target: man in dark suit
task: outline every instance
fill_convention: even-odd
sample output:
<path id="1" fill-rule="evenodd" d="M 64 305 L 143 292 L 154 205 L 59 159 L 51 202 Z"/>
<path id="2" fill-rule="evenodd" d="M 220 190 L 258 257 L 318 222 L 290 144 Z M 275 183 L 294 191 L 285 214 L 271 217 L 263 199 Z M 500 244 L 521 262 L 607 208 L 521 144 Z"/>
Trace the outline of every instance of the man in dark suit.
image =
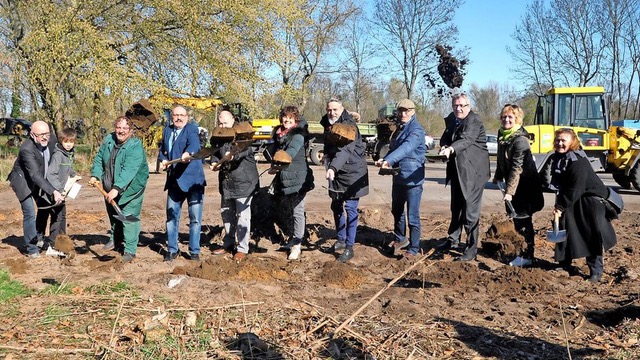
<path id="1" fill-rule="evenodd" d="M 27 255 L 33 258 L 39 257 L 39 250 L 37 244 L 39 235 L 36 225 L 36 213 L 34 199 L 44 193 L 53 197 L 57 205 L 65 199 L 46 179 L 48 163 L 53 152 L 56 141 L 55 136 L 51 139 L 52 135 L 49 125 L 42 121 L 37 121 L 32 124 L 29 141 L 25 141 L 20 148 L 18 156 L 8 177 L 11 186 L 20 202 L 23 215 L 23 232 Z"/>
<path id="2" fill-rule="evenodd" d="M 440 154 L 446 156 L 448 160 L 446 172 L 446 184 L 451 183 L 451 208 L 452 216 L 445 247 L 458 247 L 463 226 L 467 235 L 467 245 L 462 256 L 456 260 L 469 261 L 476 258 L 479 235 L 479 221 L 482 196 L 485 183 L 490 179 L 489 157 L 486 142 L 486 133 L 482 122 L 478 116 L 470 110 L 470 101 L 465 94 L 453 95 L 452 102 L 453 112 L 445 118 L 446 128 L 440 140 Z"/>
<path id="3" fill-rule="evenodd" d="M 167 200 L 167 220 L 166 224 L 168 241 L 164 261 L 172 261 L 178 256 L 179 252 L 178 244 L 179 226 L 182 204 L 186 199 L 188 204 L 188 212 L 190 221 L 189 228 L 189 246 L 190 260 L 200 260 L 200 241 L 202 210 L 204 194 L 205 180 L 202 160 L 191 161 L 191 154 L 200 150 L 199 130 L 197 125 L 188 122 L 188 116 L 185 108 L 178 106 L 172 110 L 172 124 L 164 129 L 160 150 L 161 169 L 167 169 L 167 178 L 164 189 L 168 191 Z M 181 158 L 181 162 L 175 164 L 167 165 L 167 161 Z"/>

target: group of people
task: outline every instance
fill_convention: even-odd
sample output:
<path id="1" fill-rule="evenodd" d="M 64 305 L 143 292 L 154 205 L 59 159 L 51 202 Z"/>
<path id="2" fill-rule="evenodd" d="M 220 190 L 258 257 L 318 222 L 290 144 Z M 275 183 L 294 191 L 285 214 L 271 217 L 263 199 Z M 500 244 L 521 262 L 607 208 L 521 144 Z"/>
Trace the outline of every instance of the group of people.
<path id="1" fill-rule="evenodd" d="M 556 245 L 555 259 L 564 267 L 570 269 L 572 259 L 586 257 L 591 281 L 598 282 L 603 274 L 603 252 L 616 244 L 616 237 L 603 201 L 609 191 L 592 169 L 573 130 L 564 127 L 555 132 L 555 151 L 548 165 L 547 178 L 540 176 L 531 152 L 527 133 L 523 126 L 523 110 L 516 105 L 508 104 L 501 110 L 497 166 L 493 179 L 503 190 L 503 200 L 515 210 L 514 226 L 526 241 L 526 250 L 508 264 L 521 267 L 534 265 L 534 232 L 532 215 L 544 208 L 543 190 L 545 186 L 557 192 L 554 209 L 567 233 L 567 241 Z M 29 256 L 37 258 L 49 218 L 51 239 L 66 231 L 65 180 L 73 176 L 73 147 L 76 135 L 72 129 L 61 130 L 58 141 L 47 123 L 37 120 L 32 126 L 29 140 L 22 145 L 9 179 L 21 205 L 25 245 Z M 452 111 L 445 119 L 446 128 L 441 138 L 439 155 L 447 160 L 445 184 L 451 187 L 451 221 L 441 251 L 460 247 L 463 228 L 466 234 L 466 244 L 458 261 L 474 261 L 478 251 L 480 210 L 485 183 L 491 178 L 484 124 L 472 110 L 468 96 L 461 94 L 452 97 Z M 116 119 L 114 132 L 105 137 L 93 162 L 89 183 L 103 188 L 111 225 L 110 238 L 104 249 L 121 251 L 125 262 L 134 260 L 141 226 L 140 221 L 124 221 L 113 215 L 125 213 L 139 218 L 149 172 L 142 141 L 135 136 L 130 119 L 124 116 Z M 324 129 L 324 165 L 337 239 L 333 246 L 338 261 L 347 262 L 353 258 L 358 222 L 359 199 L 370 192 L 365 146 L 352 116 L 338 99 L 330 99 L 320 123 Z M 198 127 L 189 121 L 186 108 L 177 105 L 172 111 L 170 124 L 164 129 L 159 154 L 162 169 L 166 170 L 166 223 L 167 245 L 163 260 L 172 261 L 180 254 L 178 239 L 182 204 L 187 201 L 189 221 L 188 259 L 200 261 L 200 239 L 204 192 L 206 185 L 203 162 L 192 156 L 201 150 Z M 414 101 L 405 98 L 396 104 L 397 126 L 391 137 L 388 153 L 374 164 L 393 175 L 391 212 L 394 220 L 392 251 L 410 260 L 419 254 L 421 235 L 420 206 L 425 176 L 425 133 L 417 118 Z M 268 190 L 278 215 L 276 221 L 286 236 L 280 249 L 288 251 L 288 260 L 300 259 L 306 226 L 305 195 L 315 187 L 313 173 L 306 160 L 308 137 L 307 123 L 296 106 L 286 106 L 279 112 L 280 124 L 273 132 L 269 154 L 286 153 L 287 162 L 270 168 L 269 173 L 275 175 Z M 235 261 L 242 261 L 248 253 L 251 230 L 251 203 L 259 188 L 259 177 L 256 161 L 250 146 L 241 147 L 234 141 L 212 143 L 211 169 L 219 172 L 220 210 L 225 233 L 221 246 L 212 254 L 233 256 Z M 231 111 L 221 111 L 218 116 L 218 128 L 234 130 L 237 124 Z M 347 126 L 354 135 L 347 142 L 335 135 L 334 129 Z"/>
<path id="2" fill-rule="evenodd" d="M 539 173 L 531 151 L 528 134 L 523 126 L 523 110 L 517 105 L 507 104 L 502 109 L 500 115 L 501 126 L 498 135 L 497 167 L 493 179 L 503 190 L 503 198 L 506 207 L 510 204 L 516 215 L 513 220 L 516 231 L 524 237 L 527 246 L 522 254 L 511 261 L 508 265 L 522 267 L 531 266 L 534 262 L 534 232 L 532 215 L 544 207 L 543 189 L 547 188 L 556 192 L 554 211 L 567 235 L 566 241 L 556 244 L 555 259 L 565 269 L 571 273 L 575 271 L 571 264 L 573 259 L 585 257 L 590 271 L 589 282 L 599 282 L 603 273 L 603 252 L 616 245 L 616 235 L 606 210 L 606 200 L 609 190 L 593 170 L 576 133 L 570 128 L 560 128 L 555 131 L 554 145 L 555 151 L 545 166 L 545 170 Z M 446 184 L 451 183 L 451 210 L 452 216 L 447 239 L 441 248 L 459 247 L 463 226 L 467 235 L 466 246 L 458 260 L 467 261 L 475 259 L 477 251 L 481 202 L 485 183 L 490 177 L 489 159 L 484 126 L 477 115 L 470 110 L 470 101 L 465 94 L 453 96 L 452 103 L 453 112 L 445 119 L 446 127 L 440 142 L 441 147 L 440 154 L 448 160 L 446 171 Z"/>

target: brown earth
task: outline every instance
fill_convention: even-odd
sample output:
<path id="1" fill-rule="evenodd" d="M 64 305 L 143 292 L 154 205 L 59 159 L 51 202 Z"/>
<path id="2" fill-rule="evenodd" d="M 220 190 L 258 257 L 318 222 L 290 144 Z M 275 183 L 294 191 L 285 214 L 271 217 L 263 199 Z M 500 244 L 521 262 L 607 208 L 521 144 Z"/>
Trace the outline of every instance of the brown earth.
<path id="1" fill-rule="evenodd" d="M 478 260 L 466 263 L 452 261 L 459 252 L 436 253 L 417 265 L 388 252 L 393 223 L 390 211 L 390 178 L 380 176 L 370 167 L 371 193 L 362 199 L 355 257 L 347 264 L 338 263 L 330 248 L 335 240 L 328 199 L 321 185 L 322 168 L 315 168 L 316 187 L 306 198 L 308 238 L 299 261 L 287 261 L 285 252 L 277 251 L 283 235 L 270 218 L 274 214 L 263 191 L 255 200 L 254 225 L 250 254 L 239 264 L 229 257 L 210 254 L 223 240 L 216 175 L 209 173 L 204 215 L 201 262 L 190 262 L 187 254 L 170 263 L 163 262 L 166 193 L 161 192 L 165 176 L 152 173 L 144 200 L 142 231 L 137 257 L 131 264 L 124 264 L 117 252 L 101 250 L 108 239 L 106 211 L 99 194 L 85 186 L 77 199 L 68 201 L 68 236 L 57 240 L 54 248 L 72 256 L 30 259 L 20 254 L 21 212 L 10 188 L 0 192 L 9 205 L 0 216 L 0 264 L 10 272 L 11 277 L 38 291 L 52 284 L 73 284 L 73 293 L 62 298 L 30 297 L 0 305 L 0 310 L 18 309 L 0 321 L 0 353 L 13 358 L 86 358 L 76 352 L 62 353 L 60 349 L 73 349 L 88 339 L 102 338 L 111 348 L 129 358 L 145 358 L 139 350 L 142 343 L 171 334 L 189 334 L 185 312 L 189 308 L 214 338 L 205 353 L 178 354 L 169 349 L 161 358 L 236 358 L 244 352 L 244 359 L 352 358 L 553 359 L 578 358 L 638 358 L 639 320 L 637 269 L 640 225 L 638 214 L 640 203 L 634 191 L 622 192 L 628 205 L 620 220 L 614 221 L 619 244 L 605 255 L 605 275 L 599 285 L 585 281 L 588 270 L 583 259 L 575 261 L 577 272 L 558 271 L 552 259 L 553 247 L 543 239 L 551 219 L 549 193 L 545 209 L 535 216 L 537 264 L 530 270 L 504 265 L 522 250 L 525 241 L 513 231 L 500 202 L 499 191 L 487 185 L 480 228 L 485 233 Z M 422 253 L 441 244 L 449 222 L 448 188 L 444 188 L 442 166 L 428 168 L 422 208 Z M 63 326 L 74 334 L 72 339 L 43 326 L 29 332 L 27 324 L 42 324 L 51 301 L 77 305 L 79 312 Z M 108 300 L 87 289 L 123 282 L 136 289 L 136 296 Z M 334 331 L 372 297 L 414 264 L 414 268 L 383 292 L 349 322 L 347 328 L 332 336 Z M 102 305 L 112 309 L 103 315 L 112 321 L 101 330 L 95 314 Z M 182 249 L 187 252 L 187 218 L 185 212 L 181 226 Z M 268 186 L 270 179 L 266 174 L 261 180 L 261 186 Z M 156 320 L 163 311 L 175 315 Z M 32 319 L 19 314 L 34 314 Z"/>

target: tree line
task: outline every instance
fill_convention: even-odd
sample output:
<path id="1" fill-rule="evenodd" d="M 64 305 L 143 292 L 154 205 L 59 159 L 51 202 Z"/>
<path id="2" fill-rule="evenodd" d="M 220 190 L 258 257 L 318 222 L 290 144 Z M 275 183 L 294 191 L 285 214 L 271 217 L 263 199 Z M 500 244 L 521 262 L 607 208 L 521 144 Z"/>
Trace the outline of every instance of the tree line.
<path id="1" fill-rule="evenodd" d="M 221 1 L 199 0 L 165 1 L 99 0 L 0 0 L 0 38 L 5 45 L 0 51 L 0 94 L 6 115 L 53 122 L 58 128 L 81 118 L 88 134 L 96 134 L 134 101 L 158 93 L 191 96 L 219 96 L 230 102 L 243 102 L 254 117 L 274 116 L 283 104 L 297 104 L 309 121 L 317 121 L 324 112 L 325 101 L 333 95 L 342 98 L 347 109 L 360 113 L 363 121 L 376 121 L 378 108 L 409 96 L 418 104 L 418 117 L 428 131 L 439 136 L 443 126 L 442 116 L 450 111 L 448 95 L 451 83 L 442 80 L 442 48 L 460 60 L 460 76 L 464 76 L 463 65 L 471 60 L 468 49 L 458 47 L 458 31 L 453 17 L 463 0 L 282 0 Z M 528 122 L 533 117 L 536 96 L 551 86 L 603 85 L 612 93 L 614 117 L 637 117 L 638 111 L 640 60 L 638 41 L 639 0 L 532 0 L 513 33 L 514 46 L 509 49 L 517 66 L 512 71 L 526 87 L 518 90 L 496 83 L 466 86 L 475 108 L 491 130 L 498 129 L 497 114 L 504 102 L 516 102 L 526 109 Z"/>

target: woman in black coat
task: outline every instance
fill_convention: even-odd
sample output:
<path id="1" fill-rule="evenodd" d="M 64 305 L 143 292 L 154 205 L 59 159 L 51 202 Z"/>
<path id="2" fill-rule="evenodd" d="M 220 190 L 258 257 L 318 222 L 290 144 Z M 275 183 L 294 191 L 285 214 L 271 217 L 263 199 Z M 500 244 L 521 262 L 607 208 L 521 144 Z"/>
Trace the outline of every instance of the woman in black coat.
<path id="1" fill-rule="evenodd" d="M 270 154 L 275 154 L 279 149 L 284 151 L 291 157 L 291 162 L 282 168 L 272 167 L 269 172 L 275 175 L 272 185 L 272 190 L 280 223 L 290 240 L 280 249 L 289 251 L 288 260 L 297 260 L 301 252 L 301 245 L 305 232 L 306 221 L 304 201 L 307 192 L 314 188 L 313 174 L 307 162 L 306 155 L 306 148 L 308 133 L 306 120 L 302 119 L 296 106 L 285 106 L 280 113 L 280 121 L 281 125 L 275 128 L 272 136 L 273 144 L 270 150 Z"/>
<path id="2" fill-rule="evenodd" d="M 496 183 L 504 181 L 504 191 L 503 200 L 511 202 L 518 217 L 513 219 L 515 228 L 525 239 L 527 247 L 524 253 L 512 260 L 508 265 L 520 267 L 532 266 L 534 258 L 534 231 L 532 219 L 532 215 L 543 208 L 544 202 L 542 191 L 542 183 L 532 156 L 527 131 L 522 127 L 523 119 L 523 110 L 516 105 L 509 104 L 504 106 L 501 112 L 501 127 L 498 134 L 498 145 L 497 168 L 492 182 Z"/>
<path id="3" fill-rule="evenodd" d="M 556 129 L 554 144 L 556 150 L 552 157 L 551 168 L 551 188 L 557 190 L 555 206 L 555 212 L 560 215 L 561 227 L 567 230 L 567 241 L 556 244 L 555 259 L 566 268 L 570 268 L 572 259 L 585 257 L 590 271 L 590 282 L 599 282 L 603 273 L 603 249 L 608 250 L 616 244 L 616 236 L 610 220 L 605 216 L 606 210 L 603 201 L 608 195 L 608 189 L 594 172 L 586 155 L 580 148 L 580 142 L 573 130 L 569 128 Z"/>

